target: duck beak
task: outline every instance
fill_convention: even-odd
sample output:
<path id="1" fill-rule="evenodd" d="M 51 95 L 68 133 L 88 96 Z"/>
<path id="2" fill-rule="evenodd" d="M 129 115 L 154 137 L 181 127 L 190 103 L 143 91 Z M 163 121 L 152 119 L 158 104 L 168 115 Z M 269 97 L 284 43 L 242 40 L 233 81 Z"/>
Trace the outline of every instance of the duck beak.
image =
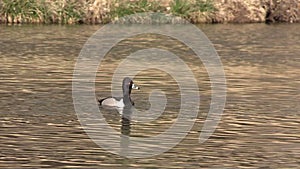
<path id="1" fill-rule="evenodd" d="M 132 89 L 135 89 L 139 90 L 140 88 L 134 84 L 132 84 Z"/>

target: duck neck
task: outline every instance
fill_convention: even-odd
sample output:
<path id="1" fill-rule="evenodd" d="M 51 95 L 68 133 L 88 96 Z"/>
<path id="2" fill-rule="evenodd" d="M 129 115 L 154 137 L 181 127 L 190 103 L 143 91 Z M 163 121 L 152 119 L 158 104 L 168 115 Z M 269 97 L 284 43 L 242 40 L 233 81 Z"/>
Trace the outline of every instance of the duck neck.
<path id="1" fill-rule="evenodd" d="M 132 105 L 132 100 L 131 102 L 130 94 L 128 93 L 123 93 L 123 101 L 125 105 Z"/>

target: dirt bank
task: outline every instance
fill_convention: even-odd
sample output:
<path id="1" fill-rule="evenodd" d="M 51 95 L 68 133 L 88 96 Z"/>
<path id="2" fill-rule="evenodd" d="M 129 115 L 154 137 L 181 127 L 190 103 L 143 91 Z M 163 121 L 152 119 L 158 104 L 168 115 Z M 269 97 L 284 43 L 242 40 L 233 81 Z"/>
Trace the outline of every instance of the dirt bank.
<path id="1" fill-rule="evenodd" d="M 189 14 L 189 18 L 192 22 L 197 23 L 250 23 L 265 22 L 269 23 L 282 22 L 290 22 L 288 23 L 300 22 L 300 0 L 215 0 L 211 2 L 213 2 L 215 10 L 210 12 L 196 12 Z M 163 3 L 168 6 L 168 2 Z M 167 0 L 165 1 L 171 1 Z"/>
<path id="2" fill-rule="evenodd" d="M 241 23 L 262 22 L 287 22 L 291 23 L 296 22 L 300 22 L 300 0 L 221 0 L 219 1 L 215 1 L 215 5 L 218 10 L 214 12 L 210 16 L 207 21 L 210 22 L 224 23 L 225 22 Z"/>

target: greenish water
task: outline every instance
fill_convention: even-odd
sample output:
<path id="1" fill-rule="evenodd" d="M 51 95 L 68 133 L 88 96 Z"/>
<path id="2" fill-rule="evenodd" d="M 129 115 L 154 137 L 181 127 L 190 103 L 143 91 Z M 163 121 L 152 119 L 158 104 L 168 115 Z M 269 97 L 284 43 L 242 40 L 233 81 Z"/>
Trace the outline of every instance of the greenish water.
<path id="1" fill-rule="evenodd" d="M 33 26 L 29 25 L 17 26 L 0 26 L 0 59 L 1 63 L 0 90 L 1 97 L 0 108 L 0 168 L 105 168 L 109 167 L 118 168 L 223 168 L 298 168 L 300 155 L 299 112 L 300 80 L 299 74 L 300 60 L 300 24 L 267 25 L 263 24 L 245 25 L 199 25 L 200 29 L 207 35 L 214 45 L 222 60 L 227 82 L 227 102 L 222 118 L 214 134 L 203 144 L 198 143 L 199 133 L 209 107 L 210 95 L 210 84 L 206 71 L 199 60 L 190 58 L 186 60 L 192 67 L 198 80 L 201 96 L 201 104 L 199 114 L 194 126 L 187 136 L 180 143 L 165 153 L 144 159 L 129 159 L 107 152 L 92 141 L 81 127 L 74 109 L 72 97 L 72 79 L 74 66 L 78 55 L 84 43 L 101 26 Z M 131 124 L 130 135 L 136 137 L 147 137 L 161 133 L 175 121 L 180 100 L 178 87 L 173 79 L 163 72 L 155 69 L 139 73 L 134 80 L 141 87 L 141 91 L 133 91 L 133 97 L 137 109 L 143 110 L 149 107 L 148 99 L 150 91 L 157 88 L 166 92 L 168 99 L 167 112 L 154 121 L 145 124 L 136 122 Z M 96 95 L 100 98 L 110 95 L 111 78 L 120 60 L 132 51 L 153 45 L 154 46 L 166 45 L 166 48 L 185 56 L 183 46 L 168 39 L 159 40 L 156 36 L 137 37 L 137 42 L 132 39 L 126 40 L 119 44 L 104 60 L 96 79 Z M 122 130 L 121 118 L 116 110 L 103 110 L 104 115 L 110 125 L 118 131 Z"/>

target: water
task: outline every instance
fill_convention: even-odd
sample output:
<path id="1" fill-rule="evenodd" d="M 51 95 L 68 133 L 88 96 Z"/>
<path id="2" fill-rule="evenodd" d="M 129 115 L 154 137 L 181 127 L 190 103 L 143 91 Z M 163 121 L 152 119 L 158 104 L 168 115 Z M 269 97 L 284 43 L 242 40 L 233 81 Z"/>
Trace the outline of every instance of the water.
<path id="1" fill-rule="evenodd" d="M 276 25 L 254 24 L 244 25 L 199 25 L 202 31 L 207 35 L 214 45 L 222 60 L 227 82 L 227 97 L 226 106 L 221 120 L 214 134 L 203 144 L 198 143 L 199 133 L 209 109 L 210 97 L 211 92 L 209 79 L 205 69 L 200 61 L 191 57 L 185 57 L 185 61 L 195 73 L 200 90 L 201 100 L 200 110 L 196 122 L 190 132 L 180 143 L 165 153 L 148 158 L 136 159 L 129 159 L 107 152 L 92 141 L 82 128 L 75 114 L 72 97 L 72 79 L 74 66 L 78 55 L 84 43 L 101 26 L 33 26 L 29 25 L 17 26 L 0 26 L 0 42 L 1 76 L 0 91 L 1 95 L 0 110 L 1 137 L 0 142 L 0 168 L 7 168 L 102 168 L 110 167 L 127 168 L 131 167 L 148 168 L 298 168 L 300 161 L 299 91 L 300 41 L 299 24 L 284 24 Z M 129 131 L 131 137 L 150 137 L 159 134 L 171 126 L 178 115 L 180 100 L 180 91 L 176 82 L 171 76 L 160 70 L 153 69 L 141 72 L 134 78 L 135 83 L 141 87 L 141 91 L 133 91 L 132 97 L 136 105 L 136 109 L 142 112 L 150 108 L 149 95 L 154 89 L 158 89 L 166 94 L 168 100 L 166 110 L 159 118 L 143 123 L 132 120 Z M 170 38 L 148 35 L 136 37 L 137 43 L 131 39 L 123 41 L 108 54 L 99 68 L 95 85 L 97 97 L 101 98 L 110 95 L 112 76 L 121 59 L 130 53 L 146 47 L 158 47 L 166 44 L 165 49 L 175 52 L 181 57 L 193 55 L 182 44 L 175 42 Z M 128 128 L 122 128 L 122 121 L 117 111 L 101 109 L 107 122 L 118 132 L 128 132 Z"/>

